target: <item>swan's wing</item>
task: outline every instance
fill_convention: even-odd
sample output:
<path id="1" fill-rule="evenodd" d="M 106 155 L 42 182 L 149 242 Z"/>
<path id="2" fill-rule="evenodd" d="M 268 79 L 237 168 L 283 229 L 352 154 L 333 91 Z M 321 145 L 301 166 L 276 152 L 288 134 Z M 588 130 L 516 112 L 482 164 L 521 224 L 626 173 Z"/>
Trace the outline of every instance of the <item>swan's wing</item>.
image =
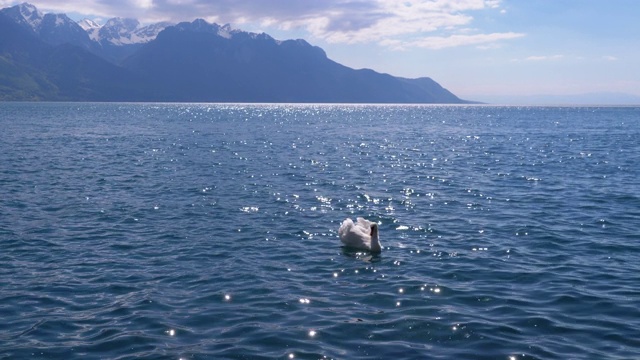
<path id="1" fill-rule="evenodd" d="M 349 218 L 348 218 L 344 220 L 340 227 L 338 231 L 340 238 L 343 238 L 350 230 L 354 225 L 353 221 Z"/>
<path id="2" fill-rule="evenodd" d="M 369 234 L 370 230 L 371 222 L 361 217 L 358 217 L 357 220 L 357 226 L 362 227 L 360 228 L 366 229 Z"/>
<path id="3" fill-rule="evenodd" d="M 339 230 L 339 235 L 342 243 L 350 247 L 365 249 L 369 249 L 371 245 L 370 229 L 368 226 L 364 226 L 362 221 L 367 222 L 367 221 L 361 218 L 358 218 L 358 222 L 354 224 L 351 219 L 346 219 L 342 224 Z"/>

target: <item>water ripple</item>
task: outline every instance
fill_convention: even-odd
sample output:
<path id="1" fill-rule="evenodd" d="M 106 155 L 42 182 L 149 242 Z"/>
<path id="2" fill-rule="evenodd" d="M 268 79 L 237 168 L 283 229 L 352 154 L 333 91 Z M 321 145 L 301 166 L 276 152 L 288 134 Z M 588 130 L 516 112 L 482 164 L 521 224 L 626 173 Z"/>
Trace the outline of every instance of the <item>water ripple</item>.
<path id="1" fill-rule="evenodd" d="M 640 255 L 635 224 L 640 223 L 638 108 L 436 106 L 188 104 L 5 104 L 0 110 L 0 242 L 0 312 L 4 325 L 0 338 L 0 358 L 130 358 L 363 359 L 468 358 L 481 359 L 629 359 L 638 355 Z M 336 230 L 344 218 L 358 216 L 378 222 L 384 251 L 378 255 L 341 249 Z"/>

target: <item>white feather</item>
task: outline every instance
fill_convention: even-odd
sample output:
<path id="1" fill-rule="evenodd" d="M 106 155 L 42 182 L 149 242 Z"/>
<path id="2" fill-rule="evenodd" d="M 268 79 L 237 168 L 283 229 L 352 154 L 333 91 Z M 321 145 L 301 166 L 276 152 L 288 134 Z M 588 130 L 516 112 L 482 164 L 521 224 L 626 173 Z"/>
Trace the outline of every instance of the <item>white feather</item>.
<path id="1" fill-rule="evenodd" d="M 382 247 L 379 240 L 378 229 L 378 225 L 358 216 L 356 224 L 349 218 L 345 219 L 341 225 L 338 231 L 341 242 L 346 246 L 357 249 L 366 250 L 373 252 L 381 252 Z"/>

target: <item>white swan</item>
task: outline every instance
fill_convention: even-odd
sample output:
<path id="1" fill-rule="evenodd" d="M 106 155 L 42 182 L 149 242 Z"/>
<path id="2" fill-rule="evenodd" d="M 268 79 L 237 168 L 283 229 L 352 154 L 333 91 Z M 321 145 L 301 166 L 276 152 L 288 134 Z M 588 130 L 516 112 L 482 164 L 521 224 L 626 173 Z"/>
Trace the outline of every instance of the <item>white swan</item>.
<path id="1" fill-rule="evenodd" d="M 381 244 L 379 240 L 378 229 L 377 223 L 371 222 L 358 216 L 356 224 L 349 218 L 345 219 L 341 225 L 338 231 L 341 242 L 346 246 L 357 249 L 365 250 L 377 253 L 381 252 L 382 248 Z"/>

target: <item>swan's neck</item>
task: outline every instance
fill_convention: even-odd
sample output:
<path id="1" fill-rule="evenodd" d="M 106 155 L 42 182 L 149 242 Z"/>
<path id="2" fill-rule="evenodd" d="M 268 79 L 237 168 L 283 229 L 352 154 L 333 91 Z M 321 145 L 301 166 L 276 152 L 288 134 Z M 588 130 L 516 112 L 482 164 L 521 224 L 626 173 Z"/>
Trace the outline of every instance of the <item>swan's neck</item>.
<path id="1" fill-rule="evenodd" d="M 373 236 L 371 240 L 371 251 L 374 252 L 381 252 L 381 245 L 378 236 L 376 235 L 377 236 Z"/>
<path id="2" fill-rule="evenodd" d="M 377 225 L 373 225 L 375 226 L 372 226 L 371 237 L 371 251 L 374 252 L 381 252 L 381 245 L 379 239 L 378 233 L 378 229 Z"/>

